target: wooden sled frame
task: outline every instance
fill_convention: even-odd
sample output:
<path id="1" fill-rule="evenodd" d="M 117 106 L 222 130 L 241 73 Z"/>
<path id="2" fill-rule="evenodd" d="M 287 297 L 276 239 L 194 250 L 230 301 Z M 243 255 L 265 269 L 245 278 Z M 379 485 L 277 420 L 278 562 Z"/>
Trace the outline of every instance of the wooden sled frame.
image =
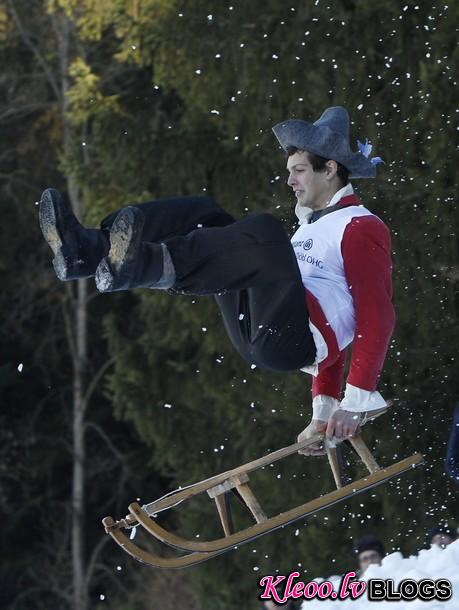
<path id="1" fill-rule="evenodd" d="M 271 518 L 267 517 L 248 485 L 248 473 L 259 469 L 320 441 L 323 436 L 317 435 L 300 443 L 296 443 L 241 466 L 168 494 L 162 498 L 142 507 L 136 503 L 129 505 L 129 516 L 116 522 L 112 517 L 103 518 L 103 523 L 106 532 L 127 552 L 137 560 L 159 568 L 172 569 L 188 567 L 205 561 L 316 512 L 322 510 L 382 483 L 422 463 L 423 459 L 419 452 L 384 469 L 380 468 L 359 434 L 350 439 L 351 444 L 370 473 L 368 476 L 343 486 L 338 466 L 338 458 L 335 448 L 327 448 L 327 453 L 337 489 Z M 204 492 L 214 499 L 224 532 L 224 537 L 210 541 L 187 540 L 165 530 L 154 519 L 157 513 L 175 506 L 181 502 Z M 121 530 L 140 526 L 156 539 L 168 546 L 189 553 L 178 557 L 163 557 L 155 555 L 142 549 L 132 542 Z M 236 490 L 255 519 L 256 524 L 232 534 L 231 514 L 226 501 L 231 490 Z"/>

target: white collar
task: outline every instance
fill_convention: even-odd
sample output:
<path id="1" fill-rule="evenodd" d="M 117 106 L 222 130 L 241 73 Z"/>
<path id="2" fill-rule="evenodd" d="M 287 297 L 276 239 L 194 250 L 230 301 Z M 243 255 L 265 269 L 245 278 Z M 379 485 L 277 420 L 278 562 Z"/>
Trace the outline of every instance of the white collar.
<path id="1" fill-rule="evenodd" d="M 342 198 L 345 196 L 352 195 L 354 191 L 351 183 L 349 183 L 343 187 L 336 192 L 331 199 L 326 205 L 325 207 L 331 206 L 335 204 Z M 299 221 L 299 225 L 308 223 L 309 218 L 313 214 L 314 210 L 308 207 L 300 206 L 297 202 L 295 209 L 295 213 Z"/>

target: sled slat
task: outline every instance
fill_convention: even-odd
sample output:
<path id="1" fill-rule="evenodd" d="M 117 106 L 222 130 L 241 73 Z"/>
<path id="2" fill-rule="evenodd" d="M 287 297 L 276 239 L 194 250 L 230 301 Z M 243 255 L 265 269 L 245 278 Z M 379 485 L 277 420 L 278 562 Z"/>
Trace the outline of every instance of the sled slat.
<path id="1" fill-rule="evenodd" d="M 362 461 L 370 473 L 371 474 L 375 473 L 381 469 L 360 434 L 357 434 L 349 439 L 352 445 Z"/>
<path id="2" fill-rule="evenodd" d="M 145 506 L 146 511 L 150 514 L 157 513 L 172 507 L 181 501 L 192 497 L 219 485 L 232 477 L 236 476 L 257 470 L 297 452 L 301 449 L 305 448 L 318 442 L 324 437 L 320 434 L 317 434 L 312 437 L 298 443 L 293 444 L 273 452 L 246 464 L 186 487 L 168 495 L 168 496 L 154 501 Z"/>
<path id="3" fill-rule="evenodd" d="M 217 496 L 224 494 L 232 489 L 236 488 L 240 484 L 248 482 L 249 478 L 246 473 L 241 473 L 241 474 L 229 477 L 225 480 L 219 484 L 207 490 L 209 497 L 214 498 Z"/>
<path id="4" fill-rule="evenodd" d="M 225 492 L 225 494 L 220 494 L 215 496 L 214 499 L 218 512 L 225 536 L 230 536 L 232 533 L 230 509 L 228 499 L 226 495 L 229 492 Z"/>
<path id="5" fill-rule="evenodd" d="M 261 523 L 266 521 L 267 517 L 257 499 L 247 483 L 242 484 L 237 486 L 237 490 L 243 499 L 248 508 L 254 517 L 257 523 Z"/>
<path id="6" fill-rule="evenodd" d="M 341 489 L 343 485 L 342 484 L 341 476 L 338 458 L 337 451 L 337 447 L 327 447 L 326 450 L 329 463 L 334 479 L 337 489 Z"/>

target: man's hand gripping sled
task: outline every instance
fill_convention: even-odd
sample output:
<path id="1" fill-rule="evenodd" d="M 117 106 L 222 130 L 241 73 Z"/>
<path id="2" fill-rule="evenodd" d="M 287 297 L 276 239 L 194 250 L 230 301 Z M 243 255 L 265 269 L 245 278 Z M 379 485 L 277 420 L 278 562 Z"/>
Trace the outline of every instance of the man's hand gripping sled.
<path id="1" fill-rule="evenodd" d="M 327 446 L 331 447 L 344 440 L 355 436 L 362 426 L 366 423 L 386 413 L 391 404 L 390 400 L 383 408 L 359 413 L 339 409 L 335 410 L 328 421 L 314 418 L 298 437 L 298 442 L 308 439 L 318 434 L 324 436 L 321 440 L 299 451 L 302 455 L 325 455 Z"/>

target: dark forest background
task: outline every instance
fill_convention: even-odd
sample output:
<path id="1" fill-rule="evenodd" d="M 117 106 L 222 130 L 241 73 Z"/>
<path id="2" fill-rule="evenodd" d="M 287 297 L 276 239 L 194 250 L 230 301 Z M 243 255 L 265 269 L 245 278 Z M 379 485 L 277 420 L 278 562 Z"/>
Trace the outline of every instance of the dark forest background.
<path id="1" fill-rule="evenodd" d="M 351 542 L 368 531 L 379 535 L 389 551 L 415 552 L 425 544 L 425 530 L 443 520 L 458 520 L 457 490 L 444 473 L 443 462 L 453 408 L 459 396 L 458 351 L 459 213 L 457 207 L 457 96 L 459 4 L 430 1 L 363 0 L 265 1 L 145 0 L 4 0 L 0 1 L 0 314 L 0 491 L 2 556 L 0 575 L 1 607 L 17 610 L 136 610 L 183 607 L 216 610 L 257 608 L 257 580 L 262 574 L 298 570 L 308 578 L 340 573 L 355 566 Z M 121 518 L 132 500 L 149 501 L 178 486 L 199 480 L 293 442 L 310 418 L 310 378 L 303 373 L 273 374 L 250 369 L 231 348 L 212 298 L 173 297 L 148 290 L 99 295 L 92 280 L 61 284 L 54 275 L 50 252 L 39 231 L 37 202 L 44 187 L 54 186 L 67 194 L 77 214 L 89 227 L 126 203 L 170 196 L 208 193 L 235 215 L 268 210 L 283 220 L 287 231 L 294 231 L 293 200 L 286 183 L 285 159 L 270 129 L 284 118 L 317 119 L 326 106 L 345 105 L 351 114 L 352 145 L 368 137 L 386 165 L 378 165 L 378 179 L 352 182 L 363 202 L 390 226 L 393 238 L 394 296 L 398 320 L 379 388 L 395 404 L 389 415 L 368 427 L 364 434 L 383 465 L 419 450 L 428 457 L 424 468 L 189 571 L 169 573 L 150 570 L 125 555 L 104 533 L 100 521 L 107 513 Z M 261 502 L 272 515 L 333 488 L 327 461 L 297 456 L 252 477 Z M 214 506 L 204 499 L 170 513 L 167 525 L 191 536 L 220 534 Z M 359 477 L 362 469 L 350 458 L 349 471 Z"/>

